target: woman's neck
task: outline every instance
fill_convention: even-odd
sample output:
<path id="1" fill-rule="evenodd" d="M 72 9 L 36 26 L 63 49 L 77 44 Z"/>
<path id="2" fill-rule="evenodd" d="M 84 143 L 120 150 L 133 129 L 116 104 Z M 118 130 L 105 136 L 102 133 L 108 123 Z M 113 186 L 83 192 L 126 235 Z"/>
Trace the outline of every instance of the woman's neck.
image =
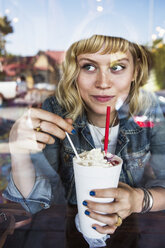
<path id="1" fill-rule="evenodd" d="M 105 128 L 106 122 L 106 116 L 104 115 L 95 115 L 91 113 L 87 113 L 88 122 L 93 125 L 98 127 Z M 110 119 L 110 127 L 113 123 L 113 126 L 117 124 L 118 123 L 117 112 L 115 112 L 111 114 Z"/>

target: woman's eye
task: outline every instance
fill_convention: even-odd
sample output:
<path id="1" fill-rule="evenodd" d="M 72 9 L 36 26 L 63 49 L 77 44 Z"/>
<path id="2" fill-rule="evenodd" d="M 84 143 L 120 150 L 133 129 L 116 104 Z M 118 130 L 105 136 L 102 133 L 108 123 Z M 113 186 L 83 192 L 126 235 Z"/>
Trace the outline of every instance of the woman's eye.
<path id="1" fill-rule="evenodd" d="M 126 67 L 122 65 L 115 65 L 111 67 L 111 70 L 116 71 L 120 71 L 124 69 Z"/>
<path id="2" fill-rule="evenodd" d="M 94 71 L 95 70 L 95 66 L 94 66 L 90 64 L 86 64 L 82 66 L 82 68 L 88 71 Z"/>

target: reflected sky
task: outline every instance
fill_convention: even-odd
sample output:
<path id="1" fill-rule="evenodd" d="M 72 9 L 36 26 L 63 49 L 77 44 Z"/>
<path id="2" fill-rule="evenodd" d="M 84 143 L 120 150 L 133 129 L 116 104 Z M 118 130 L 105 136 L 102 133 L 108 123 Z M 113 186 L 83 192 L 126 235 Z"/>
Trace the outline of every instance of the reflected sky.
<path id="1" fill-rule="evenodd" d="M 112 0 L 82 0 L 78 1 L 74 0 L 69 1 L 67 0 L 27 0 L 0 0 L 0 11 L 1 15 L 7 14 L 14 27 L 14 33 L 9 35 L 8 36 L 7 51 L 13 53 L 23 55 L 34 55 L 40 50 L 66 50 L 71 43 L 79 39 L 96 33 L 121 36 L 125 38 L 145 44 L 150 41 L 153 34 L 158 35 L 156 28 L 159 26 L 165 29 L 165 19 L 164 14 L 165 4 L 165 0 L 138 0 L 134 1 L 128 0 L 123 1 L 123 0 L 116 1 Z"/>

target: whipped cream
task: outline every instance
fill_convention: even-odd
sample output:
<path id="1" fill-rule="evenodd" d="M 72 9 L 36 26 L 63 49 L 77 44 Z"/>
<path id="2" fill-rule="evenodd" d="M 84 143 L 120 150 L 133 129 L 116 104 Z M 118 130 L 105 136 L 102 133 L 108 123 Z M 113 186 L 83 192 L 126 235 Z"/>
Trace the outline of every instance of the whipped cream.
<path id="1" fill-rule="evenodd" d="M 101 151 L 101 148 L 97 148 L 89 151 L 85 151 L 80 154 L 79 153 L 80 160 L 78 160 L 78 164 L 84 166 L 89 166 L 106 167 L 111 167 L 115 165 L 119 164 L 119 162 L 116 157 L 116 156 L 110 153 L 107 153 L 106 156 L 104 151 Z"/>

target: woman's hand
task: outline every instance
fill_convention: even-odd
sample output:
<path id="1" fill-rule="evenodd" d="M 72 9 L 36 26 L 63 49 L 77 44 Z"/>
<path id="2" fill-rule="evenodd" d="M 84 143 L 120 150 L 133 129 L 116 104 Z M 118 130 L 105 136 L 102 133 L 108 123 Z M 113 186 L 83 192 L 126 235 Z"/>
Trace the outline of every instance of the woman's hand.
<path id="1" fill-rule="evenodd" d="M 41 109 L 34 108 L 30 108 L 21 118 L 17 120 L 10 131 L 9 140 L 10 151 L 12 154 L 17 153 L 23 153 L 28 152 L 34 150 L 39 151 L 45 148 L 46 144 L 54 144 L 55 140 L 52 135 L 60 139 L 65 139 L 65 131 L 69 133 L 73 132 L 72 119 L 64 119 L 57 115 Z"/>
<path id="2" fill-rule="evenodd" d="M 100 189 L 94 189 L 92 192 L 93 197 L 100 198 L 114 198 L 114 201 L 110 203 L 95 203 L 97 202 L 87 200 L 85 204 L 83 205 L 87 205 L 87 207 L 86 214 L 90 217 L 105 224 L 105 226 L 101 226 L 97 224 L 93 224 L 93 226 L 97 231 L 101 233 L 112 234 L 116 229 L 121 219 L 123 220 L 127 217 L 132 213 L 136 212 L 140 212 L 142 208 L 143 195 L 143 191 L 142 190 L 137 188 L 133 188 L 128 185 L 124 183 L 119 183 L 119 184 L 118 188 Z M 101 214 L 98 212 L 107 213 L 105 214 Z"/>

